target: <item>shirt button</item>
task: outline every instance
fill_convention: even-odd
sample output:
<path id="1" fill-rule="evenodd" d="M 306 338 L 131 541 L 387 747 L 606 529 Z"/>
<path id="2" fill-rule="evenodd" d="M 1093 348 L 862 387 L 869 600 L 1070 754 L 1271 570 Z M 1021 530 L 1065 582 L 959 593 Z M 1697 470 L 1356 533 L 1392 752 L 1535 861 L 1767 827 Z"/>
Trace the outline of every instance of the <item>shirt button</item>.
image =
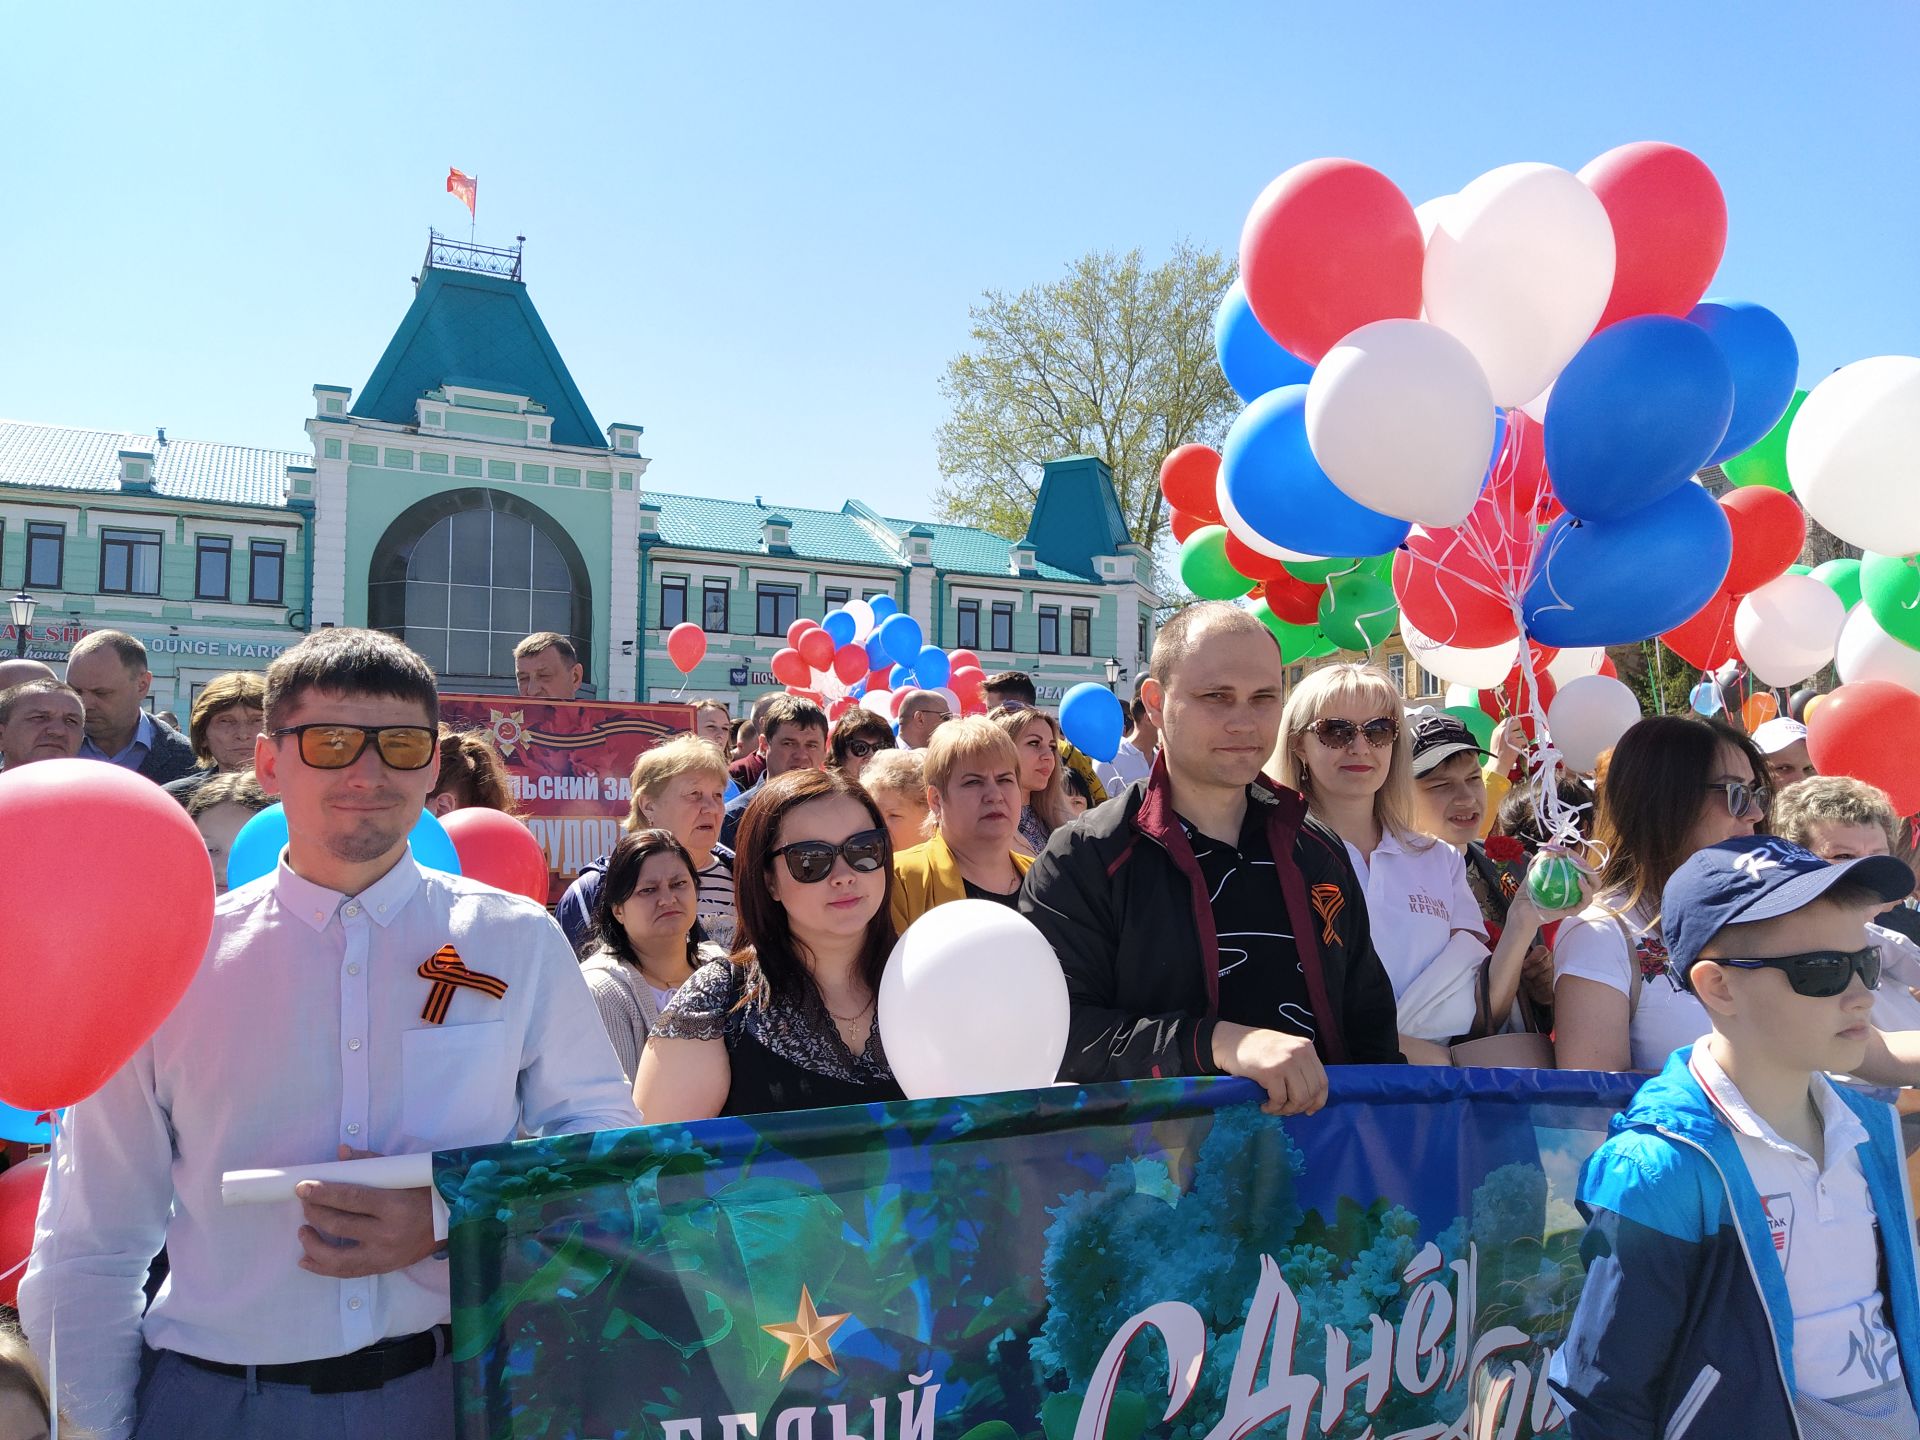
<path id="1" fill-rule="evenodd" d="M 347 973 L 351 976 L 357 976 L 361 970 L 357 963 L 352 963 L 347 966 Z"/>
<path id="2" fill-rule="evenodd" d="M 358 1311 L 362 1306 L 362 1299 L 356 1296 L 349 1299 L 347 1307 L 351 1310 Z"/>
<path id="3" fill-rule="evenodd" d="M 356 904 L 349 903 L 345 908 L 344 913 L 350 917 L 357 916 L 360 912 L 360 907 Z"/>
<path id="4" fill-rule="evenodd" d="M 360 1051 L 362 1043 L 358 1037 L 349 1039 L 348 1045 L 349 1051 Z"/>
<path id="5" fill-rule="evenodd" d="M 356 1123 L 351 1123 L 346 1126 L 347 1133 L 351 1135 L 357 1135 L 360 1130 L 360 1126 Z"/>

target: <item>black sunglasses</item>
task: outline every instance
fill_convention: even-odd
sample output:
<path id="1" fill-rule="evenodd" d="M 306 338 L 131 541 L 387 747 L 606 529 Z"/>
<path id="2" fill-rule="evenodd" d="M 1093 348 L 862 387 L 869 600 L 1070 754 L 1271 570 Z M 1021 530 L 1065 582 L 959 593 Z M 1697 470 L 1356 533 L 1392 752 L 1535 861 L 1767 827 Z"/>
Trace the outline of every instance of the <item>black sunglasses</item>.
<path id="1" fill-rule="evenodd" d="M 880 750 L 890 750 L 896 748 L 892 740 L 883 741 L 862 739 L 854 739 L 847 742 L 845 747 L 848 754 L 855 759 L 864 759 Z"/>
<path id="2" fill-rule="evenodd" d="M 1773 796 L 1771 790 L 1763 785 L 1751 785 L 1745 782 L 1716 782 L 1707 784 L 1704 789 L 1723 791 L 1729 815 L 1734 819 L 1744 818 L 1754 810 L 1763 815 L 1769 810 Z"/>
<path id="3" fill-rule="evenodd" d="M 869 873 L 879 870 L 886 861 L 888 834 L 884 829 L 871 829 L 855 833 L 839 844 L 816 840 L 798 841 L 774 849 L 768 856 L 769 864 L 776 857 L 784 857 L 789 874 L 799 883 L 812 884 L 826 880 L 832 872 L 836 857 L 844 857 L 852 871 Z"/>
<path id="4" fill-rule="evenodd" d="M 1769 958 L 1745 959 L 1706 957 L 1717 963 L 1743 969 L 1771 968 L 1782 970 L 1795 994 L 1811 998 L 1830 998 L 1846 992 L 1856 972 L 1869 991 L 1878 989 L 1882 966 L 1879 948 L 1871 945 L 1853 952 L 1822 950 Z"/>
<path id="5" fill-rule="evenodd" d="M 1357 735 L 1364 736 L 1371 747 L 1377 749 L 1391 745 L 1396 741 L 1400 728 L 1398 720 L 1390 717 L 1381 717 L 1359 724 L 1343 718 L 1331 717 L 1312 721 L 1304 728 L 1328 748 L 1338 750 L 1347 749 Z"/>
<path id="6" fill-rule="evenodd" d="M 345 768 L 357 762 L 371 739 L 384 765 L 399 771 L 416 771 L 430 765 L 438 750 L 438 736 L 432 728 L 414 725 L 368 726 L 321 722 L 271 730 L 272 737 L 297 736 L 300 759 L 310 767 L 320 769 Z"/>

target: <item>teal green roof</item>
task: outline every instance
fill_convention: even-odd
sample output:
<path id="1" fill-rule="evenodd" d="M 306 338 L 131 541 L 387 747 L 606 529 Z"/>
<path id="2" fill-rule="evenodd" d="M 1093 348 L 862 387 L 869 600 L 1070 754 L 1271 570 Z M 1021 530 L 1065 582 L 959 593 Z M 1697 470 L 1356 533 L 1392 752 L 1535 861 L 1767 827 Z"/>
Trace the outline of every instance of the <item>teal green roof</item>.
<path id="1" fill-rule="evenodd" d="M 648 490 L 647 497 L 659 506 L 658 531 L 662 544 L 730 552 L 763 552 L 763 526 L 769 518 L 784 518 L 789 524 L 788 552 L 793 557 L 904 569 L 904 560 L 850 510 L 826 511 L 784 506 L 777 512 L 757 504 Z"/>
<path id="2" fill-rule="evenodd" d="M 885 523 L 901 534 L 914 527 L 932 536 L 929 553 L 936 568 L 945 572 L 1007 577 L 1015 575 L 1011 554 L 1014 543 L 1001 536 L 975 528 L 888 518 Z M 1040 561 L 1032 573 L 1043 580 L 1081 580 L 1089 578 Z"/>
<path id="3" fill-rule="evenodd" d="M 350 412 L 353 416 L 409 425 L 416 423 L 416 403 L 422 396 L 459 376 L 471 387 L 530 397 L 544 405 L 552 420 L 551 439 L 557 444 L 606 449 L 607 443 L 521 282 L 465 271 L 431 267 L 423 273 L 412 304 Z"/>
<path id="4" fill-rule="evenodd" d="M 92 430 L 0 419 L 0 484 L 70 491 L 120 492 L 120 451 L 148 452 L 155 456 L 151 493 L 159 497 L 285 509 L 285 470 L 288 465 L 311 466 L 313 455 L 173 438 L 163 444 L 156 435 Z"/>
<path id="5" fill-rule="evenodd" d="M 1106 463 L 1095 456 L 1079 455 L 1046 462 L 1041 484 L 1025 538 L 1043 567 L 1053 566 L 1079 578 L 1099 579 L 1099 571 L 1093 557 L 1118 555 L 1121 546 L 1132 543 Z"/>

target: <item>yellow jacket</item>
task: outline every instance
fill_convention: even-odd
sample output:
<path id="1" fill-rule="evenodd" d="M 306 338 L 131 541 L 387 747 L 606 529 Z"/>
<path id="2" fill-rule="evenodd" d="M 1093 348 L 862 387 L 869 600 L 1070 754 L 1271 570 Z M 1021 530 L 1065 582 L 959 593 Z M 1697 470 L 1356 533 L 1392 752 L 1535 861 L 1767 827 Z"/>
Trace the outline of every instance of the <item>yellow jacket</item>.
<path id="1" fill-rule="evenodd" d="M 965 884 L 956 859 L 943 838 L 936 834 L 932 840 L 897 853 L 894 858 L 891 913 L 896 935 L 902 933 L 916 919 L 927 911 L 941 904 L 966 898 Z M 1010 857 L 1023 878 L 1034 858 L 1010 850 Z"/>

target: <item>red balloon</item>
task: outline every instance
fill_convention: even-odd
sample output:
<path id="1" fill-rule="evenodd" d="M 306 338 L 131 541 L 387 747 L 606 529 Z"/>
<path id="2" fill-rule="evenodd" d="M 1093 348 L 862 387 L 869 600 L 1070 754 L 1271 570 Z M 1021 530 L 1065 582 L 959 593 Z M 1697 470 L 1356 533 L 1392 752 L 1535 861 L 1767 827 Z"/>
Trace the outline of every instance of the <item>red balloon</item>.
<path id="1" fill-rule="evenodd" d="M 962 648 L 949 651 L 950 672 L 956 672 L 963 668 L 970 667 L 981 668 L 980 658 L 973 650 Z"/>
<path id="2" fill-rule="evenodd" d="M 871 692 L 889 691 L 892 665 L 888 665 L 870 671 L 866 678 L 867 689 Z"/>
<path id="3" fill-rule="evenodd" d="M 1229 530 L 1224 542 L 1227 560 L 1234 570 L 1250 579 L 1265 582 L 1290 577 L 1284 562 L 1253 550 Z"/>
<path id="4" fill-rule="evenodd" d="M 671 661 L 682 674 L 687 674 L 698 665 L 705 656 L 708 646 L 707 636 L 702 627 L 691 622 L 682 622 L 670 631 L 666 647 Z"/>
<path id="5" fill-rule="evenodd" d="M 0 1101 L 36 1113 L 66 1106 L 93 1093 L 127 1061 L 173 1009 L 202 964 L 212 926 L 214 880 L 204 841 L 180 804 L 146 778 L 115 765 L 75 758 L 41 761 L 0 772 L 0 832 L 10 856 L 36 862 L 31 882 L 17 874 L 0 888 L 0 991 L 15 1018 L 0 1046 Z M 147 907 L 124 902 L 131 896 L 164 897 L 164 923 Z"/>
<path id="6" fill-rule="evenodd" d="M 1722 589 L 1695 615 L 1661 637 L 1666 646 L 1687 663 L 1701 670 L 1715 670 L 1737 654 L 1734 630 L 1734 620 L 1740 597 Z"/>
<path id="7" fill-rule="evenodd" d="M 1159 474 L 1159 483 L 1162 494 L 1175 510 L 1213 524 L 1223 523 L 1217 497 L 1217 482 L 1221 461 L 1220 453 L 1208 445 L 1195 443 L 1179 446 L 1163 459 Z"/>
<path id="8" fill-rule="evenodd" d="M 1441 644 L 1463 648 L 1484 648 L 1510 640 L 1518 633 L 1512 606 L 1504 596 L 1502 578 L 1460 533 L 1474 521 L 1471 515 L 1466 525 L 1436 532 L 1415 525 L 1393 560 L 1392 584 L 1403 615 L 1423 634 Z M 1476 507 L 1489 502 L 1483 497 Z"/>
<path id="9" fill-rule="evenodd" d="M 1297 625 L 1319 625 L 1319 604 L 1326 588 L 1324 584 L 1316 585 L 1283 572 L 1280 576 L 1265 582 L 1265 600 L 1273 614 L 1286 623 Z"/>
<path id="10" fill-rule="evenodd" d="M 1888 794 L 1898 815 L 1910 816 L 1920 811 L 1920 750 L 1912 741 L 1920 729 L 1920 694 L 1888 681 L 1862 681 L 1843 684 L 1826 696 L 1807 718 L 1809 757 L 1821 775 L 1847 775 L 1879 787 Z"/>
<path id="11" fill-rule="evenodd" d="M 1656 314 L 1684 317 L 1705 293 L 1719 265 L 1725 245 L 1727 217 L 1724 195 L 1712 171 L 1691 152 L 1663 142 L 1635 142 L 1605 152 L 1578 173 L 1601 201 L 1613 225 L 1616 247 L 1614 286 L 1596 329 L 1633 315 Z"/>
<path id="12" fill-rule="evenodd" d="M 1784 574 L 1797 560 L 1806 540 L 1806 515 L 1797 502 L 1788 494 L 1763 485 L 1736 488 L 1719 500 L 1732 530 L 1732 558 L 1722 588 L 1728 595 L 1741 596 Z"/>
<path id="13" fill-rule="evenodd" d="M 1262 328 L 1282 347 L 1310 363 L 1316 363 L 1346 335 L 1364 324 L 1387 318 L 1419 317 L 1425 244 L 1411 202 L 1384 175 L 1354 160 L 1327 158 L 1296 165 L 1271 182 L 1254 203 L 1242 230 L 1239 265 L 1250 305 Z"/>
<path id="14" fill-rule="evenodd" d="M 840 647 L 833 655 L 831 664 L 832 672 L 844 683 L 850 685 L 868 675 L 870 658 L 864 646 L 850 644 Z"/>
<path id="15" fill-rule="evenodd" d="M 850 696 L 843 696 L 829 704 L 827 713 L 830 721 L 837 721 L 858 703 Z"/>
<path id="16" fill-rule="evenodd" d="M 1481 708 L 1496 719 L 1511 715 L 1521 717 L 1529 740 L 1535 739 L 1533 713 L 1536 706 L 1522 667 L 1517 663 L 1499 687 L 1480 691 Z M 1557 691 L 1557 684 L 1547 672 L 1547 666 L 1558 653 L 1557 649 L 1529 641 L 1534 674 L 1538 688 L 1537 708 L 1542 715 L 1547 711 Z"/>
<path id="17" fill-rule="evenodd" d="M 795 698 L 808 700 L 816 705 L 824 706 L 825 702 L 821 693 L 817 690 L 789 685 L 786 692 Z"/>
<path id="18" fill-rule="evenodd" d="M 1209 523 L 1203 519 L 1186 514 L 1174 508 L 1170 513 L 1169 520 L 1170 528 L 1176 542 L 1183 542 L 1192 534 Z"/>
<path id="19" fill-rule="evenodd" d="M 791 648 L 783 648 L 776 651 L 770 662 L 769 668 L 775 679 L 788 686 L 805 685 L 811 678 L 811 671 L 806 661 L 799 652 Z"/>
<path id="20" fill-rule="evenodd" d="M 820 629 L 818 623 L 810 619 L 800 618 L 790 624 L 786 633 L 786 642 L 788 647 L 797 649 L 800 637 L 813 630 Z"/>
<path id="21" fill-rule="evenodd" d="M 828 671 L 834 663 L 835 645 L 832 636 L 816 626 L 799 637 L 794 647 L 805 663 L 814 671 Z M 863 665 L 865 659 L 863 650 Z"/>
<path id="22" fill-rule="evenodd" d="M 984 698 L 983 689 L 986 677 L 984 672 L 977 664 L 954 667 L 949 674 L 949 686 L 965 705 Z"/>
<path id="23" fill-rule="evenodd" d="M 551 875 L 543 847 L 523 822 L 501 811 L 477 805 L 454 810 L 442 818 L 442 823 L 460 858 L 462 876 L 547 905 L 549 899 Z"/>
<path id="24" fill-rule="evenodd" d="M 42 1153 L 0 1172 L 0 1305 L 16 1305 L 18 1286 L 32 1249 L 36 1217 L 51 1157 Z"/>

